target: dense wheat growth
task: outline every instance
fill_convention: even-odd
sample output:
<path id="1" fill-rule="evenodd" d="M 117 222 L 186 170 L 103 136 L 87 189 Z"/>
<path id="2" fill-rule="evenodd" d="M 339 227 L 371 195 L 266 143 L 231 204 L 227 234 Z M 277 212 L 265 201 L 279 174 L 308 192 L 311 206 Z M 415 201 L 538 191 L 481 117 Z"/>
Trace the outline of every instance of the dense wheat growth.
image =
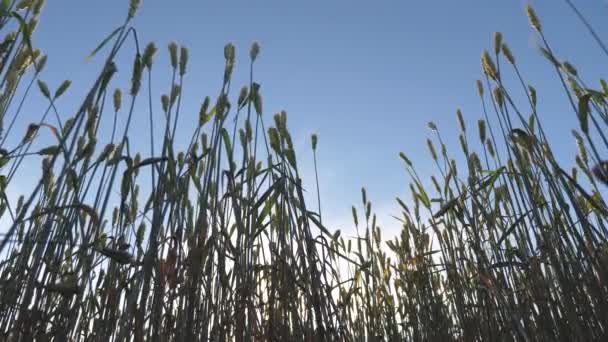
<path id="1" fill-rule="evenodd" d="M 44 0 L 0 1 L 0 188 L 0 214 L 6 223 L 0 237 L 0 340 L 13 341 L 528 341 L 600 341 L 608 335 L 608 212 L 604 188 L 608 183 L 607 141 L 608 84 L 602 79 L 597 87 L 579 78 L 576 67 L 555 55 L 543 32 L 542 22 L 531 7 L 525 8 L 532 28 L 540 36 L 541 50 L 581 126 L 572 129 L 572 142 L 578 146 L 575 165 L 560 165 L 546 137 L 534 87 L 529 85 L 500 33 L 495 34 L 494 48 L 481 54 L 482 79 L 476 84 L 484 116 L 472 130 L 459 110 L 456 121 L 460 128 L 460 152 L 452 155 L 435 123 L 428 123 L 433 135 L 426 143 L 437 174 L 422 180 L 407 155 L 401 154 L 410 181 L 411 199 L 397 199 L 401 234 L 384 242 L 366 191 L 362 188 L 362 204 L 351 208 L 357 237 L 352 239 L 322 224 L 319 185 L 303 185 L 285 111 L 272 116 L 263 111 L 262 88 L 255 78 L 256 59 L 260 58 L 260 46 L 253 42 L 248 57 L 250 82 L 235 92 L 231 83 L 237 52 L 231 43 L 224 47 L 225 66 L 217 97 L 202 99 L 199 114 L 183 112 L 182 91 L 190 62 L 187 48 L 171 43 L 167 48 L 139 42 L 131 22 L 140 4 L 131 0 L 124 24 L 114 31 L 91 53 L 91 64 L 99 68 L 98 76 L 71 117 L 59 112 L 54 103 L 60 96 L 70 96 L 70 80 L 53 90 L 43 81 L 46 57 L 31 41 Z M 24 132 L 15 130 L 24 100 L 41 95 L 47 103 L 46 112 Z M 12 201 L 11 184 L 27 159 L 40 159 L 40 168 L 32 174 L 32 191 Z M 131 147 L 133 116 L 148 115 L 151 129 L 146 136 L 139 127 L 137 135 L 150 140 L 150 150 L 136 151 Z M 173 84 L 159 100 L 151 91 L 151 76 L 156 72 Z M 169 66 L 153 64 L 156 53 L 168 53 Z M 132 65 L 115 66 L 117 55 L 132 55 Z M 194 121 L 190 132 L 177 131 L 179 120 Z M 118 84 L 115 75 L 130 72 L 131 84 Z M 508 88 L 501 81 L 507 74 L 521 85 Z M 316 172 L 317 135 L 310 137 Z M 52 144 L 38 148 L 42 134 L 52 137 Z M 190 136 L 187 147 L 176 143 L 176 137 Z M 316 203 L 306 203 L 306 190 L 315 194 Z M 603 49 L 603 44 L 590 25 L 590 34 Z"/>

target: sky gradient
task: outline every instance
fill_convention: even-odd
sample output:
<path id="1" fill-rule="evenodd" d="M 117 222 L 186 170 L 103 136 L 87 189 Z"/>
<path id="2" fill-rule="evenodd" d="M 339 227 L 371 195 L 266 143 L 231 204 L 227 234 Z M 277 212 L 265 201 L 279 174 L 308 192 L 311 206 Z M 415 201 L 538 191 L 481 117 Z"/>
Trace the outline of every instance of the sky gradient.
<path id="1" fill-rule="evenodd" d="M 189 137 L 204 95 L 215 97 L 221 84 L 223 69 L 223 46 L 230 41 L 237 46 L 237 57 L 233 93 L 246 83 L 249 45 L 255 40 L 261 44 L 261 53 L 255 68 L 255 79 L 261 84 L 267 123 L 279 110 L 286 110 L 306 183 L 313 190 L 309 135 L 314 132 L 319 135 L 319 169 L 324 216 L 329 224 L 350 225 L 350 204 L 360 204 L 360 187 L 366 186 L 385 226 L 397 226 L 388 215 L 398 213 L 393 197 L 407 195 L 408 180 L 397 154 L 402 151 L 410 156 L 423 176 L 434 170 L 424 142 L 430 134 L 426 123 L 433 120 L 439 127 L 454 155 L 458 155 L 456 108 L 462 108 L 472 139 L 477 137 L 475 122 L 482 116 L 474 81 L 481 77 L 479 57 L 483 48 L 492 49 L 493 32 L 501 31 L 513 51 L 525 78 L 538 89 L 540 115 L 556 150 L 573 160 L 574 142 L 569 132 L 577 123 L 559 89 L 554 72 L 536 49 L 536 38 L 529 26 L 524 11 L 525 1 L 404 1 L 196 1 L 174 0 L 169 1 L 144 1 L 134 23 L 141 46 L 153 40 L 159 48 L 154 68 L 154 101 L 171 86 L 166 47 L 171 40 L 189 47 L 190 59 L 185 83 L 182 125 Z M 128 4 L 127 0 L 85 1 L 47 1 L 33 42 L 50 56 L 42 77 L 53 90 L 65 79 L 73 80 L 72 89 L 56 105 L 71 116 L 78 105 L 70 99 L 80 98 L 92 83 L 103 61 L 101 56 L 85 63 L 85 56 L 110 32 L 123 22 Z M 564 2 L 544 0 L 533 3 L 542 21 L 546 34 L 559 57 L 573 62 L 590 85 L 597 86 L 598 76 L 607 77 L 600 68 L 606 60 L 578 20 L 572 14 Z M 582 0 L 576 3 L 601 35 L 608 32 L 607 1 Z M 121 75 L 117 83 L 127 89 L 133 55 L 132 46 L 123 51 L 117 62 Z M 32 115 L 20 121 L 24 131 L 28 123 L 39 118 L 44 102 L 26 104 L 24 111 Z M 147 119 L 144 110 L 134 124 L 145 124 Z M 139 142 L 146 149 L 147 135 Z"/>

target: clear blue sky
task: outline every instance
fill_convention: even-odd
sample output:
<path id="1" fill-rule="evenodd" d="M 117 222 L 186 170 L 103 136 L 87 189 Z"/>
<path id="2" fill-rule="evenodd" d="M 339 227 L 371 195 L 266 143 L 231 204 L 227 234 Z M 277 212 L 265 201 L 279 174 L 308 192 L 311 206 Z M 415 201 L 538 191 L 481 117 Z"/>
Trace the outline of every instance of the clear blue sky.
<path id="1" fill-rule="evenodd" d="M 428 121 L 435 121 L 452 147 L 453 153 L 458 153 L 456 108 L 462 109 L 470 128 L 471 138 L 476 137 L 475 123 L 482 113 L 473 82 L 480 77 L 479 55 L 483 48 L 491 49 L 493 32 L 502 31 L 528 81 L 538 88 L 541 116 L 557 147 L 569 159 L 575 145 L 569 132 L 576 124 L 557 85 L 554 73 L 535 48 L 535 39 L 524 12 L 524 1 L 451 0 L 401 1 L 215 1 L 192 0 L 144 1 L 134 23 L 142 45 L 154 40 L 160 48 L 155 67 L 155 101 L 170 87 L 166 45 L 173 40 L 190 48 L 190 58 L 185 86 L 184 129 L 191 129 L 203 96 L 217 94 L 223 71 L 223 47 L 228 41 L 236 44 L 238 61 L 233 92 L 245 83 L 249 45 L 253 40 L 259 41 L 262 48 L 254 76 L 262 86 L 267 121 L 276 112 L 285 109 L 289 115 L 289 124 L 298 147 L 299 163 L 310 176 L 309 134 L 319 133 L 319 160 L 324 212 L 332 224 L 350 220 L 350 204 L 360 202 L 360 186 L 367 186 L 369 195 L 384 216 L 396 212 L 393 197 L 406 195 L 407 179 L 397 152 L 405 151 L 424 173 L 432 170 L 424 140 L 430 133 L 426 127 Z M 50 57 L 42 77 L 54 90 L 64 78 L 74 81 L 69 96 L 82 95 L 100 69 L 101 57 L 85 63 L 85 56 L 110 32 L 123 22 L 128 0 L 82 1 L 47 1 L 34 41 Z M 589 84 L 596 85 L 599 76 L 606 77 L 605 69 L 598 69 L 608 61 L 562 1 L 534 1 L 548 37 L 559 56 L 575 63 Z M 576 3 L 601 34 L 606 35 L 608 28 L 606 1 L 581 0 Z M 125 50 L 118 64 L 124 90 L 128 87 L 133 50 Z M 68 95 L 57 104 L 61 110 L 71 115 L 77 108 Z M 27 104 L 33 121 L 39 117 L 43 102 Z M 135 124 L 147 125 L 143 110 Z M 304 180 L 312 187 L 312 177 Z"/>

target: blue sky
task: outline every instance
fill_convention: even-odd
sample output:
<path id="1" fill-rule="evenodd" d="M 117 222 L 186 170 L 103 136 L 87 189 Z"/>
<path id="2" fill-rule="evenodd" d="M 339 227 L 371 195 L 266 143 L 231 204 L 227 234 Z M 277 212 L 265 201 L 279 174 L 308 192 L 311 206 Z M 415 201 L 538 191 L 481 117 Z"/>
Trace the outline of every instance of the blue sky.
<path id="1" fill-rule="evenodd" d="M 428 121 L 436 122 L 455 154 L 458 154 L 456 108 L 461 108 L 469 125 L 471 139 L 476 138 L 476 121 L 482 114 L 474 83 L 480 76 L 479 56 L 483 48 L 492 49 L 493 31 L 501 31 L 511 47 L 526 78 L 538 89 L 540 114 L 551 139 L 566 161 L 573 160 L 574 143 L 569 131 L 577 124 L 556 82 L 556 76 L 537 51 L 535 36 L 529 26 L 524 11 L 525 1 L 450 1 L 446 0 L 406 1 L 210 1 L 194 0 L 144 1 L 134 22 L 141 45 L 153 40 L 160 47 L 154 68 L 155 102 L 170 86 L 166 45 L 173 40 L 190 48 L 190 60 L 186 77 L 183 127 L 189 135 L 203 97 L 217 95 L 223 73 L 223 46 L 230 41 L 238 48 L 233 92 L 246 83 L 248 50 L 252 40 L 260 41 L 261 53 L 256 66 L 255 77 L 262 86 L 266 121 L 277 111 L 286 109 L 306 181 L 312 187 L 309 134 L 319 133 L 319 162 L 324 215 L 334 224 L 350 223 L 350 204 L 360 203 L 360 188 L 364 185 L 387 225 L 393 224 L 387 216 L 397 212 L 393 198 L 407 195 L 408 181 L 398 154 L 401 150 L 411 156 L 423 175 L 433 171 L 424 141 L 431 132 L 425 127 Z M 42 77 L 53 90 L 65 79 L 73 80 L 72 89 L 58 102 L 58 108 L 68 116 L 75 112 L 77 104 L 69 100 L 83 94 L 100 69 L 101 57 L 85 63 L 85 56 L 110 32 L 122 23 L 129 3 L 125 0 L 85 1 L 47 1 L 33 42 L 50 56 Z M 596 86 L 599 78 L 608 76 L 599 66 L 606 64 L 606 58 L 562 1 L 539 0 L 533 3 L 543 23 L 546 34 L 559 57 L 573 61 L 589 84 Z M 581 0 L 576 3 L 601 34 L 608 31 L 607 1 Z M 127 48 L 117 62 L 121 76 L 116 85 L 127 90 L 133 52 Z M 19 124 L 24 127 L 38 118 L 46 104 L 33 102 L 26 105 L 27 116 Z M 144 111 L 134 124 L 146 125 Z M 145 134 L 141 146 L 146 149 Z"/>

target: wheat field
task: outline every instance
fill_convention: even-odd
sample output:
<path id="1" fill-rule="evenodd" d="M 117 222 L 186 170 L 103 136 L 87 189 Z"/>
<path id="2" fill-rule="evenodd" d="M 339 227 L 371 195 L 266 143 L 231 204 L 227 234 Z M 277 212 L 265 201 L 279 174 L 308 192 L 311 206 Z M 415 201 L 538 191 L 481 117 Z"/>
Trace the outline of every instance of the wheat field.
<path id="1" fill-rule="evenodd" d="M 31 43 L 44 0 L 1 1 L 0 28 L 3 38 L 0 46 L 0 215 L 6 224 L 0 237 L 0 340 L 9 341 L 602 341 L 608 336 L 608 207 L 605 199 L 608 174 L 606 127 L 608 123 L 608 83 L 604 80 L 581 80 L 575 66 L 556 55 L 532 6 L 525 7 L 531 28 L 540 38 L 547 68 L 553 70 L 579 126 L 573 127 L 571 140 L 578 148 L 574 165 L 559 163 L 545 135 L 534 86 L 528 84 L 501 33 L 494 33 L 494 46 L 481 54 L 481 75 L 476 87 L 483 115 L 475 127 L 466 127 L 462 111 L 456 111 L 461 146 L 447 146 L 436 123 L 427 124 L 433 135 L 426 143 L 436 173 L 423 179 L 406 153 L 399 154 L 409 178 L 410 199 L 397 198 L 400 233 L 385 240 L 365 188 L 361 192 L 361 202 L 352 207 L 354 239 L 322 223 L 320 184 L 303 184 L 286 111 L 274 114 L 264 112 L 262 88 L 256 81 L 256 60 L 264 55 L 255 41 L 245 56 L 250 81 L 241 87 L 231 84 L 237 53 L 233 44 L 224 47 L 225 68 L 217 96 L 202 99 L 199 114 L 183 113 L 182 92 L 189 62 L 188 48 L 172 43 L 165 47 L 138 41 L 136 28 L 131 25 L 141 1 L 131 0 L 123 24 L 99 43 L 90 56 L 99 74 L 71 116 L 59 115 L 54 101 L 70 95 L 70 80 L 53 90 L 41 78 L 47 56 Z M 21 104 L 34 93 L 42 95 L 48 107 L 38 121 L 30 123 L 26 132 L 13 129 L 21 117 Z M 130 147 L 135 128 L 131 124 L 134 115 L 144 115 L 163 132 L 146 134 L 153 149 L 139 152 Z M 31 193 L 10 194 L 11 182 L 32 158 L 41 166 L 34 173 Z M 151 94 L 151 75 L 156 72 L 173 84 L 159 100 Z M 603 42 L 573 4 L 567 1 L 588 30 L 589 36 L 608 55 Z M 317 149 L 322 147 L 322 137 L 311 135 L 311 151 L 317 173 Z M 118 53 L 131 55 L 132 65 L 115 65 Z M 38 150 L 41 133 L 50 134 L 54 142 Z M 169 65 L 153 64 L 156 54 L 168 53 Z M 117 84 L 116 73 L 130 73 L 130 84 Z M 520 82 L 517 87 L 506 87 L 502 81 L 506 74 Z M 187 121 L 191 131 L 176 130 L 180 121 Z M 306 189 L 315 193 L 316 202 L 307 202 Z M 175 143 L 177 137 L 189 137 L 187 146 Z M 124 43 L 136 44 L 131 52 Z"/>

